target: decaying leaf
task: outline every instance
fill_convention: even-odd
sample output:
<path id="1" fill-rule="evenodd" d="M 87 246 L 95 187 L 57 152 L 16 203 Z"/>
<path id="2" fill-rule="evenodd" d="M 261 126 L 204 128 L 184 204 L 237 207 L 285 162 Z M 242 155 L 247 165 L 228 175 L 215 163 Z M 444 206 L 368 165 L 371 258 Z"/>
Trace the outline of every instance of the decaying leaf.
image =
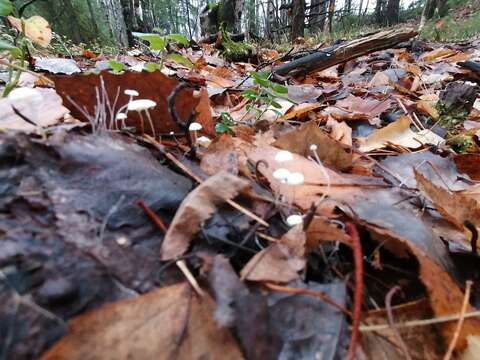
<path id="1" fill-rule="evenodd" d="M 8 97 L 0 100 L 0 130 L 17 130 L 29 132 L 33 131 L 38 128 L 50 126 L 56 124 L 68 114 L 69 110 L 62 105 L 62 100 L 53 89 L 35 88 L 17 88 L 12 91 Z"/>
<path id="2" fill-rule="evenodd" d="M 80 73 L 81 71 L 77 64 L 73 59 L 57 58 L 43 58 L 35 60 L 35 65 L 38 69 L 47 71 L 54 74 L 62 74 L 71 75 L 75 73 Z"/>
<path id="3" fill-rule="evenodd" d="M 417 132 L 414 132 L 410 129 L 411 121 L 407 116 L 401 116 L 398 120 L 382 128 L 375 131 L 364 139 L 362 139 L 359 150 L 363 152 L 367 152 L 385 147 L 389 144 L 394 144 L 409 148 L 417 148 L 427 144 L 439 145 L 445 140 L 428 129 Z"/>
<path id="4" fill-rule="evenodd" d="M 306 262 L 304 257 L 305 253 L 306 237 L 301 225 L 297 225 L 290 230 L 280 239 L 278 243 L 273 243 L 252 257 L 242 270 L 241 275 L 243 279 L 253 281 L 268 281 L 280 283 L 286 283 L 299 278 L 299 273 L 304 267 Z"/>
<path id="5" fill-rule="evenodd" d="M 227 172 L 223 171 L 211 177 L 200 185 L 186 197 L 178 209 L 173 220 L 168 229 L 161 247 L 161 254 L 162 260 L 168 260 L 173 259 L 183 254 L 187 249 L 193 236 L 199 229 L 202 223 L 209 218 L 215 211 L 217 206 L 234 197 L 242 190 L 249 186 L 247 182 Z"/>
<path id="6" fill-rule="evenodd" d="M 50 44 L 52 37 L 52 32 L 49 24 L 47 20 L 40 16 L 36 15 L 31 17 L 27 19 L 21 19 L 10 16 L 8 17 L 9 23 L 13 26 L 19 31 L 25 33 L 25 36 L 32 40 L 34 42 L 46 48 Z"/>
<path id="7" fill-rule="evenodd" d="M 313 121 L 301 125 L 301 127 L 282 136 L 272 145 L 305 156 L 314 156 L 310 146 L 314 145 L 317 147 L 316 151 L 321 161 L 327 165 L 342 170 L 349 168 L 352 164 L 352 152 L 340 142 L 333 139 L 326 133 Z"/>
<path id="8" fill-rule="evenodd" d="M 208 295 L 200 299 L 196 297 L 188 284 L 183 283 L 159 289 L 146 294 L 114 303 L 75 318 L 69 323 L 69 334 L 58 342 L 41 357 L 42 360 L 116 359 L 140 358 L 145 359 L 198 359 L 202 358 L 217 359 L 242 359 L 243 357 L 233 337 L 228 330 L 219 328 L 213 319 L 214 302 Z"/>

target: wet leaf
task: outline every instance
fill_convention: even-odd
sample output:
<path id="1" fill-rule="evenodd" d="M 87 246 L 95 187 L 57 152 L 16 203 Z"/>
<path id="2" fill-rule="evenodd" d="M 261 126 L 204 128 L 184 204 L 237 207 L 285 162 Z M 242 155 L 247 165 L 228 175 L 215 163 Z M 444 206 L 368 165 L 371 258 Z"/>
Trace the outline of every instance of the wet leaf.
<path id="1" fill-rule="evenodd" d="M 52 32 L 49 24 L 47 20 L 40 16 L 33 16 L 27 19 L 19 19 L 9 15 L 8 19 L 11 24 L 20 32 L 24 32 L 26 37 L 27 37 L 34 42 L 46 48 L 50 43 L 52 38 Z"/>

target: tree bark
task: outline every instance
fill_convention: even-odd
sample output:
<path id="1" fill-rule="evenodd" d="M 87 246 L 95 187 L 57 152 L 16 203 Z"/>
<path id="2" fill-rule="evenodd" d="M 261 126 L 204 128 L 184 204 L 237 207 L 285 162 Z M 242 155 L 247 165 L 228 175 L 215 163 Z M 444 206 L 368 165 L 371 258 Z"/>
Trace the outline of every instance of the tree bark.
<path id="1" fill-rule="evenodd" d="M 386 0 L 377 0 L 376 6 L 375 9 L 375 18 L 377 23 L 380 24 L 384 24 L 385 22 L 385 6 Z"/>
<path id="2" fill-rule="evenodd" d="M 335 0 L 329 0 L 328 9 L 328 31 L 329 33 L 333 33 L 333 19 L 335 7 Z"/>
<path id="3" fill-rule="evenodd" d="M 387 9 L 387 14 L 386 18 L 387 18 L 388 25 L 392 25 L 398 23 L 399 19 L 399 0 L 388 0 Z"/>
<path id="4" fill-rule="evenodd" d="M 80 32 L 80 28 L 77 19 L 77 15 L 75 14 L 75 10 L 71 2 L 71 0 L 63 0 L 64 8 L 65 6 L 65 11 L 70 15 L 71 19 L 70 26 L 71 24 L 71 32 L 73 40 L 76 43 L 80 43 L 82 40 L 82 36 Z"/>
<path id="5" fill-rule="evenodd" d="M 115 43 L 122 47 L 128 47 L 128 39 L 126 25 L 124 18 L 122 9 L 122 5 L 119 0 L 100 0 L 100 4 L 104 10 L 106 17 L 107 23 L 110 33 L 111 37 Z"/>
<path id="6" fill-rule="evenodd" d="M 293 0 L 292 16 L 291 31 L 291 41 L 293 42 L 299 37 L 304 37 L 305 15 L 305 0 Z"/>
<path id="7" fill-rule="evenodd" d="M 312 0 L 310 10 L 310 15 L 309 19 L 310 31 L 314 33 L 323 31 L 325 26 L 325 21 L 327 13 L 327 5 L 330 0 Z"/>

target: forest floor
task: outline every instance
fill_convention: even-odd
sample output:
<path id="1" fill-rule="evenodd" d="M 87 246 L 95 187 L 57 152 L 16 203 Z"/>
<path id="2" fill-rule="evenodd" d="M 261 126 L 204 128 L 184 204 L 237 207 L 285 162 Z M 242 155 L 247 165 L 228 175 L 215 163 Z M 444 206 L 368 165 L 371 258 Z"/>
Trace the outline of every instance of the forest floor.
<path id="1" fill-rule="evenodd" d="M 478 228 L 480 224 L 480 39 L 446 44 L 417 39 L 413 30 L 391 29 L 360 39 L 338 42 L 332 47 L 300 44 L 287 53 L 257 48 L 252 62 L 228 62 L 214 45 L 169 43 L 170 57 L 142 47 L 112 58 L 86 50 L 73 58 L 42 55 L 30 59 L 31 70 L 21 72 L 18 85 L 0 103 L 0 359 L 280 359 L 477 359 L 480 351 L 480 259 L 478 255 Z M 284 66 L 302 64 L 287 71 Z"/>

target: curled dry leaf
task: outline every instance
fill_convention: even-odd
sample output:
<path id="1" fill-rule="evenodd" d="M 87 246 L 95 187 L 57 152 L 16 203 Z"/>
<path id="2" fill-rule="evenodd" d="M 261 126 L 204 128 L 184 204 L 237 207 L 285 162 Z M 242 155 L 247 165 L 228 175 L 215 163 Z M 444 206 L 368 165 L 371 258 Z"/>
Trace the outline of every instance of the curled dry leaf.
<path id="1" fill-rule="evenodd" d="M 202 223 L 212 215 L 220 204 L 235 197 L 240 191 L 248 187 L 248 182 L 233 175 L 227 172 L 223 171 L 211 177 L 201 184 L 186 197 L 178 209 L 168 229 L 161 247 L 161 256 L 162 260 L 170 260 L 182 255 L 187 249 L 193 236 L 199 229 Z"/>
<path id="2" fill-rule="evenodd" d="M 443 215 L 445 219 L 449 221 L 456 226 L 462 229 L 465 221 L 468 221 L 478 227 L 480 226 L 480 207 L 478 202 L 458 192 L 451 192 L 444 188 L 436 185 L 429 181 L 422 173 L 417 170 L 414 170 L 418 188 L 430 199 L 438 211 Z"/>
<path id="3" fill-rule="evenodd" d="M 398 120 L 380 129 L 376 130 L 371 134 L 365 138 L 359 139 L 360 145 L 359 150 L 363 152 L 368 152 L 374 150 L 383 148 L 390 144 L 398 145 L 409 148 L 417 148 L 427 144 L 439 145 L 445 140 L 429 130 L 423 130 L 417 133 L 410 130 L 411 120 L 406 116 L 401 116 Z"/>
<path id="4" fill-rule="evenodd" d="M 299 273 L 304 267 L 306 262 L 305 257 L 306 236 L 301 223 L 291 229 L 277 242 L 270 245 L 251 258 L 241 271 L 242 279 L 253 281 L 270 281 L 280 283 L 286 283 L 299 278 Z"/>
<path id="5" fill-rule="evenodd" d="M 200 300 L 194 295 L 188 284 L 183 283 L 155 290 L 147 294 L 113 303 L 75 318 L 70 322 L 68 335 L 61 339 L 40 358 L 44 360 L 115 359 L 131 359 L 136 358 L 147 359 L 199 359 L 203 358 L 216 359 L 244 359 L 237 344 L 227 329 L 218 327 L 213 318 L 214 301 L 207 295 Z"/>

